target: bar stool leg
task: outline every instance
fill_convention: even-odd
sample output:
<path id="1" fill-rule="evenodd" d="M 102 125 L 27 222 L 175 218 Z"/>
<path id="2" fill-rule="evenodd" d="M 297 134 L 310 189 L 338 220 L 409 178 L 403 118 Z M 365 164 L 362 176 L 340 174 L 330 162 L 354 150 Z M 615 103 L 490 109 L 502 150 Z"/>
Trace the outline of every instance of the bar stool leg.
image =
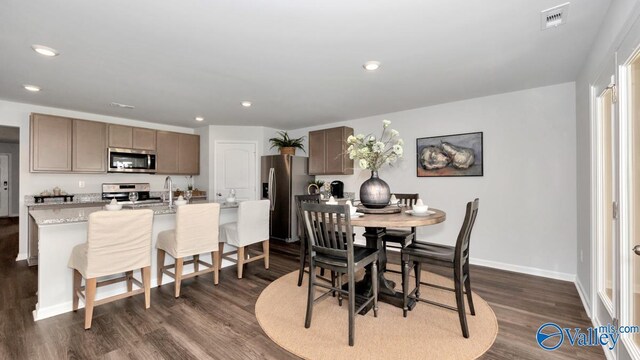
<path id="1" fill-rule="evenodd" d="M 213 251 L 215 252 L 211 252 L 212 264 L 214 269 L 213 270 L 213 275 L 214 285 L 218 285 L 219 281 L 219 274 L 220 262 L 219 264 L 220 258 L 219 251 Z"/>
<path id="2" fill-rule="evenodd" d="M 85 303 L 85 331 L 91 328 L 92 319 L 96 292 L 97 284 L 97 278 L 86 279 Z"/>
<path id="3" fill-rule="evenodd" d="M 73 272 L 73 277 L 74 275 L 73 282 L 73 310 L 75 313 L 78 309 L 78 305 L 79 301 L 78 292 L 81 286 L 82 276 L 78 270 L 74 269 Z"/>
<path id="4" fill-rule="evenodd" d="M 181 281 L 183 269 L 183 258 L 180 258 L 175 260 L 175 296 L 177 299 L 180 295 L 180 291 Z"/>
<path id="5" fill-rule="evenodd" d="M 129 293 L 133 291 L 133 280 L 132 282 L 133 275 L 133 271 L 127 271 L 126 274 L 127 292 L 129 292 Z"/>
<path id="6" fill-rule="evenodd" d="M 266 240 L 262 242 L 262 243 L 264 258 L 265 269 L 269 269 L 269 240 Z"/>
<path id="7" fill-rule="evenodd" d="M 145 307 L 147 310 L 150 306 L 150 286 L 151 268 L 149 267 L 145 267 L 141 269 L 142 275 L 142 280 L 144 288 L 145 300 Z"/>
<path id="8" fill-rule="evenodd" d="M 241 279 L 243 275 L 243 268 L 245 257 L 245 246 L 240 246 L 242 247 L 238 247 L 237 254 L 237 275 L 239 279 Z"/>
<path id="9" fill-rule="evenodd" d="M 194 266 L 194 271 L 197 272 L 199 271 L 199 255 L 195 255 L 193 256 Z"/>
<path id="10" fill-rule="evenodd" d="M 159 288 L 162 284 L 163 273 L 165 261 L 165 251 L 161 249 L 157 249 L 157 285 Z"/>

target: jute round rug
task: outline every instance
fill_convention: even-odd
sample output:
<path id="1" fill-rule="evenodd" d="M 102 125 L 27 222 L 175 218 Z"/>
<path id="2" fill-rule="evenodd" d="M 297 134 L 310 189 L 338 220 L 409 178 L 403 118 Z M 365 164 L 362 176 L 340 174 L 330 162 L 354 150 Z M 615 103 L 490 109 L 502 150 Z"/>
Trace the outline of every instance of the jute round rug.
<path id="1" fill-rule="evenodd" d="M 348 346 L 348 303 L 346 299 L 340 308 L 337 298 L 327 297 L 314 305 L 311 327 L 305 330 L 304 324 L 306 307 L 308 279 L 305 275 L 303 286 L 297 287 L 298 272 L 294 271 L 276 280 L 264 289 L 257 301 L 255 311 L 260 326 L 273 341 L 291 353 L 306 359 L 475 359 L 488 350 L 494 342 L 498 332 L 497 320 L 490 306 L 478 294 L 472 293 L 477 316 L 471 316 L 467 308 L 467 315 L 470 337 L 466 340 L 462 335 L 457 312 L 421 302 L 404 318 L 401 309 L 379 301 L 378 317 L 374 318 L 372 310 L 364 316 L 357 315 L 355 321 L 355 343 L 353 347 Z M 454 293 L 422 285 L 421 296 L 431 300 L 455 306 Z M 452 287 L 452 280 L 423 271 L 422 281 Z M 401 286 L 400 275 L 388 272 L 386 277 Z M 322 293 L 318 289 L 316 297 Z"/>

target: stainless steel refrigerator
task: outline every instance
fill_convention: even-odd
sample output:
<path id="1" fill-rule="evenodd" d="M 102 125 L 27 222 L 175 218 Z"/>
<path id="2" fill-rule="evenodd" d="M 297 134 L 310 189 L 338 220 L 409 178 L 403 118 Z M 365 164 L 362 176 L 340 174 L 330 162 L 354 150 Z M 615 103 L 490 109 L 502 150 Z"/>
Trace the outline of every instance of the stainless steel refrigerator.
<path id="1" fill-rule="evenodd" d="M 274 155 L 261 157 L 261 169 L 262 199 L 269 199 L 271 204 L 270 229 L 270 238 L 290 242 L 298 241 L 296 209 L 294 195 L 301 195 L 306 193 L 309 182 L 314 180 L 313 176 L 308 175 L 308 158 L 288 155 Z"/>

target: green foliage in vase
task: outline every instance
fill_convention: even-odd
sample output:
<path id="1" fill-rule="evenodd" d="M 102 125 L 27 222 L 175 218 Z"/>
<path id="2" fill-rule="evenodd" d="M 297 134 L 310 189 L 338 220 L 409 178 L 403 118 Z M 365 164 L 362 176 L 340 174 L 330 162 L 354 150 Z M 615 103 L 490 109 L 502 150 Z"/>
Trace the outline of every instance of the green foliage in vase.
<path id="1" fill-rule="evenodd" d="M 350 159 L 358 160 L 358 164 L 361 168 L 376 171 L 386 164 L 390 165 L 397 161 L 403 154 L 403 149 L 404 141 L 399 136 L 399 132 L 393 129 L 387 129 L 391 123 L 389 120 L 383 120 L 383 131 L 379 138 L 371 134 L 367 135 L 359 134 L 355 136 L 351 135 L 346 139 L 349 146 L 347 150 Z"/>
<path id="2" fill-rule="evenodd" d="M 291 147 L 299 149 L 306 153 L 303 144 L 304 136 L 297 138 L 290 138 L 286 131 L 280 131 L 276 134 L 280 135 L 278 137 L 274 137 L 269 139 L 271 144 L 271 148 L 277 147 L 279 149 L 286 147 Z"/>

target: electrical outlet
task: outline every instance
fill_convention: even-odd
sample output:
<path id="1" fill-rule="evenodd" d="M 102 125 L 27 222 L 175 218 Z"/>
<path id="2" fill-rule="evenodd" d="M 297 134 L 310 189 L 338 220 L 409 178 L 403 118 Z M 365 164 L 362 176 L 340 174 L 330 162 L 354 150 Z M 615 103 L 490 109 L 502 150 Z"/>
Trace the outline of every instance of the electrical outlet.
<path id="1" fill-rule="evenodd" d="M 84 188 L 85 186 L 85 181 L 79 181 L 78 185 L 79 187 L 80 188 Z"/>

